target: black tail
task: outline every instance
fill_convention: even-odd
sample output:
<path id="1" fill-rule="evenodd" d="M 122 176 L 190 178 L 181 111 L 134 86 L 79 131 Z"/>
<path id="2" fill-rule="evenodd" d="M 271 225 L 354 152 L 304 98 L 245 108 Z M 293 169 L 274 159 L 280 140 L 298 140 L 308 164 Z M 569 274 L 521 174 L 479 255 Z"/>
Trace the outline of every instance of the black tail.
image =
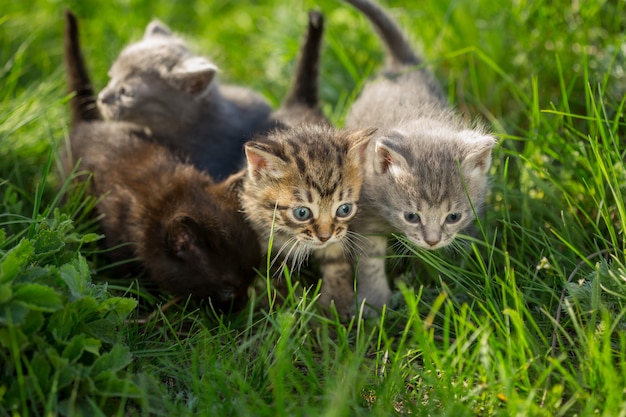
<path id="1" fill-rule="evenodd" d="M 367 16 L 383 40 L 388 52 L 388 56 L 387 69 L 393 71 L 399 70 L 403 67 L 416 65 L 420 63 L 420 60 L 413 50 L 402 30 L 392 18 L 387 13 L 382 7 L 367 0 L 344 0 Z"/>
<path id="2" fill-rule="evenodd" d="M 319 92 L 319 72 L 321 57 L 321 48 L 324 29 L 324 18 L 320 11 L 309 11 L 309 23 L 307 32 L 297 64 L 294 79 L 290 90 L 282 103 L 282 107 L 292 107 L 295 105 L 301 105 L 313 109 L 318 107 L 319 101 L 318 90 Z"/>
<path id="3" fill-rule="evenodd" d="M 85 65 L 80 46 L 79 38 L 78 23 L 75 15 L 71 11 L 65 10 L 65 19 L 64 52 L 69 92 L 76 92 L 70 102 L 72 117 L 72 124 L 84 121 L 102 120 L 102 118 L 97 107 L 95 94 L 88 74 Z"/>

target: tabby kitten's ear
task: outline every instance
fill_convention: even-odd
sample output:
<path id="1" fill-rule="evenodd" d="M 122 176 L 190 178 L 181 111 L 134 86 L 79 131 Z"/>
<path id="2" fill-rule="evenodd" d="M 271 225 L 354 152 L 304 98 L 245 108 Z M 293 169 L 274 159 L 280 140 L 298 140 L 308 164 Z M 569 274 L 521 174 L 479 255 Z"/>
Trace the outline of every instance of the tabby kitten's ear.
<path id="1" fill-rule="evenodd" d="M 195 56 L 187 58 L 183 60 L 174 67 L 168 75 L 168 79 L 169 83 L 179 90 L 184 91 L 190 94 L 198 94 L 204 92 L 210 85 L 218 69 L 217 66 L 204 57 Z"/>
<path id="2" fill-rule="evenodd" d="M 201 250 L 198 244 L 198 240 L 197 231 L 200 229 L 198 223 L 191 217 L 187 215 L 179 215 L 171 220 L 167 226 L 166 237 L 166 244 L 171 254 L 180 259 L 186 261 L 195 261 L 201 254 Z"/>
<path id="3" fill-rule="evenodd" d="M 279 150 L 269 144 L 261 142 L 251 141 L 245 144 L 245 151 L 249 176 L 253 178 L 258 178 L 264 176 L 275 178 L 279 178 L 283 177 L 288 164 L 279 156 Z"/>
<path id="4" fill-rule="evenodd" d="M 355 156 L 358 160 L 363 161 L 365 160 L 366 152 L 368 146 L 373 135 L 378 129 L 376 128 L 369 128 L 367 129 L 359 130 L 350 133 L 347 138 L 351 146 L 349 150 L 349 154 Z"/>
<path id="5" fill-rule="evenodd" d="M 158 36 L 172 36 L 173 34 L 171 30 L 164 24 L 158 20 L 154 20 L 149 23 L 145 30 L 143 39 L 147 39 L 151 37 Z"/>
<path id="6" fill-rule="evenodd" d="M 468 149 L 467 154 L 461 163 L 461 167 L 464 174 L 467 178 L 476 177 L 486 176 L 491 164 L 492 155 L 491 157 L 492 150 L 496 143 L 496 139 L 491 136 L 479 134 L 474 131 L 467 130 L 467 131 L 460 132 Z"/>
<path id="7" fill-rule="evenodd" d="M 384 137 L 377 140 L 375 148 L 375 172 L 378 174 L 384 174 L 388 173 L 395 177 L 410 173 L 408 163 L 403 155 L 398 142 L 400 137 L 392 136 L 394 137 Z"/>

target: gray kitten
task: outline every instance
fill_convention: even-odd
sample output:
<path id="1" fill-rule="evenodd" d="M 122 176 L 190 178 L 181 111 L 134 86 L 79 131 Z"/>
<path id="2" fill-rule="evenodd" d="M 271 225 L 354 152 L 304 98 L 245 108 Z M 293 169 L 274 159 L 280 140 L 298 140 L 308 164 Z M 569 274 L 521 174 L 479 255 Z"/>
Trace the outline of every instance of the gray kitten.
<path id="1" fill-rule="evenodd" d="M 273 124 L 268 120 L 273 109 L 260 94 L 242 87 L 218 84 L 216 78 L 217 66 L 207 58 L 192 53 L 184 40 L 176 36 L 162 22 L 154 21 L 147 26 L 143 39 L 126 47 L 109 70 L 110 82 L 98 95 L 98 106 L 105 119 L 133 122 L 149 128 L 156 140 L 188 159 L 197 167 L 207 171 L 215 180 L 221 180 L 241 167 L 243 160 L 243 145 L 253 134 L 267 130 Z"/>
<path id="2" fill-rule="evenodd" d="M 357 274 L 357 297 L 359 305 L 365 300 L 369 306 L 367 314 L 389 302 L 391 291 L 385 274 L 384 263 L 388 233 L 404 234 L 417 246 L 430 250 L 439 249 L 452 243 L 458 233 L 465 231 L 472 225 L 476 211 L 480 212 L 488 190 L 487 174 L 491 163 L 491 151 L 497 141 L 482 128 L 468 124 L 449 108 L 439 86 L 428 71 L 419 66 L 422 62 L 414 52 L 398 26 L 381 7 L 366 0 L 345 0 L 367 16 L 383 40 L 388 51 L 387 64 L 384 73 L 367 84 L 349 111 L 345 125 L 352 129 L 373 126 L 379 129 L 375 138 L 369 145 L 365 177 L 358 214 L 352 225 L 355 232 L 368 235 L 368 243 L 364 245 L 365 254 L 360 258 Z"/>

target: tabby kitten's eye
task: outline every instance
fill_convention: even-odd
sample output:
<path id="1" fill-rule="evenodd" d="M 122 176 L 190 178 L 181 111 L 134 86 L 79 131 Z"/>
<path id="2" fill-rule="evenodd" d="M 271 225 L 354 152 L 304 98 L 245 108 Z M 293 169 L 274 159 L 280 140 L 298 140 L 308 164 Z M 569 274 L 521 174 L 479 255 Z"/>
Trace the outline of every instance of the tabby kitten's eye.
<path id="1" fill-rule="evenodd" d="M 304 221 L 309 220 L 312 216 L 311 210 L 309 208 L 305 207 L 299 207 L 295 209 L 294 209 L 292 213 L 296 219 L 300 221 Z"/>
<path id="2" fill-rule="evenodd" d="M 445 220 L 446 223 L 451 224 L 457 223 L 461 218 L 461 213 L 452 213 L 448 214 Z"/>
<path id="3" fill-rule="evenodd" d="M 353 204 L 347 203 L 342 205 L 337 209 L 336 213 L 337 217 L 348 217 L 352 212 L 353 208 Z"/>
<path id="4" fill-rule="evenodd" d="M 405 220 L 410 223 L 419 223 L 421 220 L 420 216 L 416 213 L 412 212 L 406 212 L 404 215 Z"/>

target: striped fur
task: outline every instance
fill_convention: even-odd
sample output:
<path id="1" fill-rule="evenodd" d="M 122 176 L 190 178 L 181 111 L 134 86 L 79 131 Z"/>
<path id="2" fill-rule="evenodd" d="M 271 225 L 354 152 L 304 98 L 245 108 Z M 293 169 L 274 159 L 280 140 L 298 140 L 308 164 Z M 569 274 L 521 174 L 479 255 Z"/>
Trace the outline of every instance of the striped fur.
<path id="1" fill-rule="evenodd" d="M 333 299 L 339 310 L 346 311 L 353 300 L 352 275 L 342 283 L 333 278 L 333 259 L 340 258 L 343 263 L 351 245 L 348 226 L 358 210 L 358 202 L 363 179 L 364 152 L 375 129 L 356 131 L 341 131 L 325 125 L 300 125 L 287 130 L 278 130 L 262 138 L 247 143 L 245 147 L 248 166 L 240 197 L 246 217 L 259 236 L 261 244 L 267 251 L 271 249 L 275 264 L 288 264 L 294 269 L 298 269 L 312 253 L 321 260 L 324 275 L 322 289 L 323 297 L 322 304 L 328 306 Z M 348 295 L 336 288 L 348 289 Z M 297 216 L 309 212 L 311 216 Z"/>

